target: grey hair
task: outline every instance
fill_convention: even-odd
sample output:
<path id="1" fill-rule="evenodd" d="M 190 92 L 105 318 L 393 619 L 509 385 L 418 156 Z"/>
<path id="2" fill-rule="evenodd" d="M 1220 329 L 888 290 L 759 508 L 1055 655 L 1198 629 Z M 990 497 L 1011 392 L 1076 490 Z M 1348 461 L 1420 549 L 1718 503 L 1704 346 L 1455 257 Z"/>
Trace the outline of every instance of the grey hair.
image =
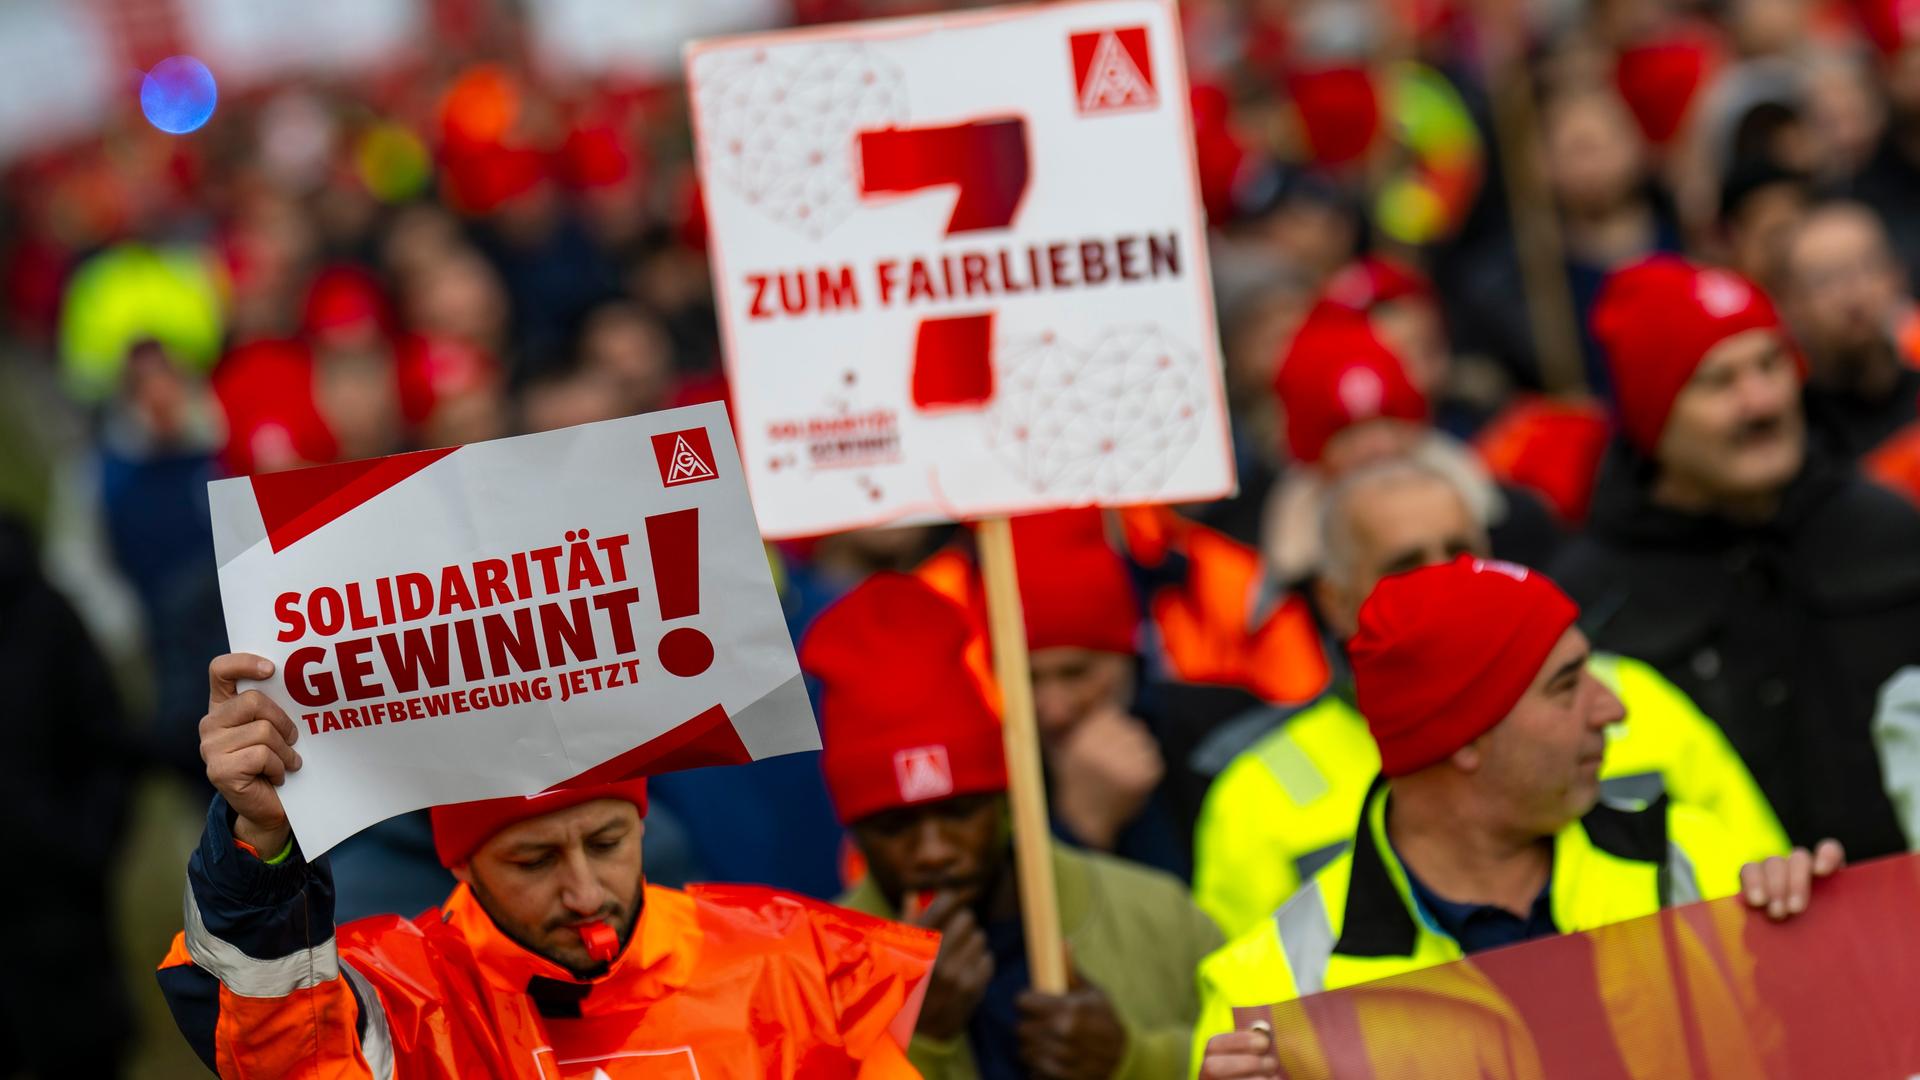
<path id="1" fill-rule="evenodd" d="M 1355 470 L 1323 491 L 1319 504 L 1320 548 L 1319 575 L 1332 581 L 1345 581 L 1353 570 L 1352 559 L 1354 543 L 1351 515 L 1347 511 L 1351 499 L 1363 490 L 1434 482 L 1453 491 L 1467 508 L 1477 527 L 1484 531 L 1504 507 L 1490 505 L 1483 493 L 1474 491 L 1459 470 L 1419 455 L 1375 463 Z"/>

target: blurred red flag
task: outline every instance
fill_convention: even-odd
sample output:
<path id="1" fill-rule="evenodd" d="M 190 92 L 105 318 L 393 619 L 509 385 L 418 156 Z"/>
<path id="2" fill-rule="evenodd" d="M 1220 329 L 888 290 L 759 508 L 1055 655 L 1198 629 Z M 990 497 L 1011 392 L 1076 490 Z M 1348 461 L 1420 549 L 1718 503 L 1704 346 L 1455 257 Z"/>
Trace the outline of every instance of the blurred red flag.
<path id="1" fill-rule="evenodd" d="M 1911 855 L 1859 865 L 1817 885 L 1808 912 L 1779 925 L 1751 912 L 1739 897 L 1682 907 L 1584 933 L 1563 935 L 1480 954 L 1465 960 L 1264 1008 L 1234 1010 L 1238 1028 L 1270 1019 L 1285 1075 L 1357 1078 L 1472 1076 L 1492 1079 L 1575 1076 L 1593 1080 L 1678 1076 L 1707 1078 L 1906 1077 L 1920 1073 L 1920 1027 L 1911 1023 L 1912 1004 L 1920 992 L 1920 856 Z"/>

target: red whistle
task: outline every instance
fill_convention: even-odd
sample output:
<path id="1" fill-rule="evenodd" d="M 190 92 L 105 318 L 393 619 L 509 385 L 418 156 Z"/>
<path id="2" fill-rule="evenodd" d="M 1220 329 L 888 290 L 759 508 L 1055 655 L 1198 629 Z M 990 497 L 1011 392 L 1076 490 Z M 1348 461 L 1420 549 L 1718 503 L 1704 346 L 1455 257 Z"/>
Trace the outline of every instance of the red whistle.
<path id="1" fill-rule="evenodd" d="M 581 926 L 579 930 L 589 957 L 598 962 L 609 963 L 617 956 L 619 949 L 618 936 L 614 929 L 602 921 L 595 921 Z"/>

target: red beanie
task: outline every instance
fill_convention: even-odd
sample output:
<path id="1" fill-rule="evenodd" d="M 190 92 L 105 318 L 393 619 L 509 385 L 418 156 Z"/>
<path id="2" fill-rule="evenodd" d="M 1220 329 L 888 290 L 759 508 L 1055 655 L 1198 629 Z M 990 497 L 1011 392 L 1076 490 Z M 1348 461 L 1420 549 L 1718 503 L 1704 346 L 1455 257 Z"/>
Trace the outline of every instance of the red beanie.
<path id="1" fill-rule="evenodd" d="M 1346 265 L 1332 277 L 1325 288 L 1324 295 L 1331 302 L 1358 312 L 1367 312 L 1378 306 L 1411 297 L 1433 303 L 1437 302 L 1431 282 L 1425 274 L 1409 265 L 1386 257 L 1370 254 Z"/>
<path id="2" fill-rule="evenodd" d="M 337 441 L 320 412 L 313 390 L 312 354 L 295 341 L 262 340 L 237 347 L 213 372 L 212 387 L 226 417 L 229 438 L 221 456 L 231 475 L 243 475 L 334 461 L 339 452 Z"/>
<path id="3" fill-rule="evenodd" d="M 1629 109 L 1646 139 L 1657 146 L 1666 146 L 1678 134 L 1699 91 L 1717 65 L 1717 48 L 1709 32 L 1697 27 L 1684 27 L 1669 35 L 1630 45 L 1620 51 L 1616 62 L 1615 81 L 1620 97 Z"/>
<path id="4" fill-rule="evenodd" d="M 1908 42 L 1920 37 L 1920 0 L 1856 0 L 1854 7 L 1862 28 L 1877 50 L 1887 57 L 1902 51 Z"/>
<path id="5" fill-rule="evenodd" d="M 914 577 L 884 571 L 873 576 L 822 613 L 806 636 L 799 655 L 804 668 L 821 682 L 822 769 L 840 821 L 846 825 L 890 809 L 970 794 L 1004 791 L 1007 783 L 1000 726 L 984 687 L 964 657 L 974 632 L 963 609 Z"/>
<path id="6" fill-rule="evenodd" d="M 1462 556 L 1452 562 L 1383 578 L 1361 607 L 1358 631 L 1349 644 L 1358 707 L 1380 749 L 1383 773 L 1390 777 L 1408 774 L 1440 762 L 1500 722 L 1518 702 L 1579 612 L 1574 603 L 1545 576 L 1510 563 Z"/>
<path id="7" fill-rule="evenodd" d="M 1013 518 L 1011 528 L 1029 650 L 1068 646 L 1129 655 L 1135 654 L 1141 613 L 1124 560 L 1107 540 L 1101 510 L 1086 508 Z"/>
<path id="8" fill-rule="evenodd" d="M 399 346 L 396 365 L 402 414 L 407 423 L 417 426 L 426 422 L 443 402 L 484 389 L 500 380 L 502 374 L 499 363 L 487 352 L 457 338 L 411 334 Z"/>
<path id="9" fill-rule="evenodd" d="M 1393 418 L 1423 423 L 1429 414 L 1426 400 L 1408 380 L 1401 362 L 1373 333 L 1363 315 L 1327 300 L 1316 304 L 1292 340 L 1276 374 L 1274 386 L 1284 413 L 1289 448 L 1294 459 L 1303 463 L 1317 463 L 1332 437 L 1348 427 L 1375 418 Z"/>
<path id="10" fill-rule="evenodd" d="M 1382 112 L 1379 90 L 1370 71 L 1366 67 L 1338 62 L 1330 66 L 1294 69 L 1285 76 L 1285 90 L 1295 106 L 1301 131 L 1310 157 L 1320 164 L 1338 167 L 1356 162 L 1368 152 L 1380 130 Z"/>
<path id="11" fill-rule="evenodd" d="M 516 823 L 598 799 L 615 799 L 634 803 L 643 818 L 647 811 L 647 790 L 645 777 L 608 784 L 558 789 L 527 797 L 509 797 L 435 806 L 430 811 L 436 851 L 442 865 L 451 868 L 464 863 L 495 834 Z"/>
<path id="12" fill-rule="evenodd" d="M 1649 457 L 1655 454 L 1674 402 L 1708 351 L 1728 337 L 1753 329 L 1783 329 L 1772 303 L 1758 287 L 1733 271 L 1697 266 L 1675 255 L 1656 255 L 1613 274 L 1605 283 L 1592 311 L 1592 330 L 1606 356 L 1612 375 L 1620 424 L 1628 440 Z"/>
<path id="13" fill-rule="evenodd" d="M 342 264 L 322 269 L 314 278 L 307 291 L 302 320 L 303 333 L 311 339 L 371 326 L 385 336 L 392 320 L 380 283 L 370 272 L 355 266 Z"/>

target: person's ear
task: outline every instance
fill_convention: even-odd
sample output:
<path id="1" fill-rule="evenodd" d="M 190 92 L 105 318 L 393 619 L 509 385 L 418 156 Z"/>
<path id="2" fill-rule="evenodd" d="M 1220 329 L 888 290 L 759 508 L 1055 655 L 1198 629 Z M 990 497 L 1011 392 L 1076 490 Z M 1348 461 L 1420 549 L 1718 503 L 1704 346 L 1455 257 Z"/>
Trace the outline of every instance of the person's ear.
<path id="1" fill-rule="evenodd" d="M 1352 609 L 1349 605 L 1345 589 L 1324 574 L 1316 574 L 1310 582 L 1314 603 L 1328 619 L 1336 633 L 1343 638 L 1350 637 L 1355 628 L 1347 624 L 1351 621 L 1344 615 Z"/>
<path id="2" fill-rule="evenodd" d="M 450 871 L 456 880 L 471 887 L 473 883 L 471 865 L 470 860 L 451 868 Z"/>
<path id="3" fill-rule="evenodd" d="M 1465 773 L 1471 774 L 1478 771 L 1484 760 L 1484 753 L 1481 746 L 1481 739 L 1477 738 L 1454 752 L 1449 759 L 1455 768 Z"/>

